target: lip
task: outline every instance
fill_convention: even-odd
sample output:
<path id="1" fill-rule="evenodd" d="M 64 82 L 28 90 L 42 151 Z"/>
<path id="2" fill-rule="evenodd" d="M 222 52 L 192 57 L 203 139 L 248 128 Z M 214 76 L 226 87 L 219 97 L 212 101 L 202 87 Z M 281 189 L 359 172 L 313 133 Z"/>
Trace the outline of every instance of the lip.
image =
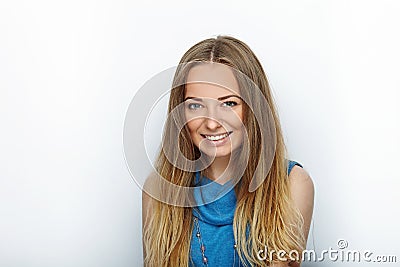
<path id="1" fill-rule="evenodd" d="M 228 142 L 230 138 L 227 138 L 234 132 L 230 131 L 228 132 L 217 134 L 200 134 L 207 143 L 208 144 L 210 144 L 214 146 L 221 146 Z M 207 139 L 206 136 L 215 136 L 224 135 L 222 134 L 227 134 L 227 136 L 222 139 L 215 141 Z"/>

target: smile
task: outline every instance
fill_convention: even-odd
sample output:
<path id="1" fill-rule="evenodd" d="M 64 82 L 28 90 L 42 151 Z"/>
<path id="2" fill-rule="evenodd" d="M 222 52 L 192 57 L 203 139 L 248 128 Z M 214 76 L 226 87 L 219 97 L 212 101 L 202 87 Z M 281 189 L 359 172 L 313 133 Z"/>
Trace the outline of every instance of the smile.
<path id="1" fill-rule="evenodd" d="M 201 134 L 201 136 L 202 136 L 208 140 L 213 141 L 218 141 L 223 139 L 229 136 L 232 132 L 231 130 L 230 132 L 222 134 L 216 135 L 211 135 Z"/>

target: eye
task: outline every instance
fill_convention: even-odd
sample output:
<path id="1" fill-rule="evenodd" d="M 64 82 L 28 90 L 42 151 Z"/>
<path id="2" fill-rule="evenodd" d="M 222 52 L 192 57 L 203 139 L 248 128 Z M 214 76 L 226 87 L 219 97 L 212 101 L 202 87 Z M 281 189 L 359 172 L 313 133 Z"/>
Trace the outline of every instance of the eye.
<path id="1" fill-rule="evenodd" d="M 222 102 L 222 106 L 227 107 L 233 107 L 237 105 L 237 102 L 233 101 L 227 101 L 223 103 Z"/>
<path id="2" fill-rule="evenodd" d="M 188 109 L 192 110 L 196 110 L 202 108 L 200 107 L 204 107 L 200 104 L 198 103 L 189 103 L 187 106 Z"/>

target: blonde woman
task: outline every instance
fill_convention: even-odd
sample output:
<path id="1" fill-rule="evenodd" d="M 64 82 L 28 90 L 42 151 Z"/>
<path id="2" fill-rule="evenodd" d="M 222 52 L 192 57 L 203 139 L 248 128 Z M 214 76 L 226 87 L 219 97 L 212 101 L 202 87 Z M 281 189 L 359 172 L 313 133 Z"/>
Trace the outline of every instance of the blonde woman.
<path id="1" fill-rule="evenodd" d="M 300 266 L 301 253 L 305 248 L 313 210 L 314 194 L 313 182 L 300 163 L 288 160 L 279 120 L 266 75 L 259 61 L 249 47 L 240 40 L 227 36 L 219 36 L 198 42 L 184 54 L 176 70 L 169 102 L 169 118 L 165 126 L 163 143 L 155 167 L 158 174 L 169 183 L 181 188 L 191 188 L 191 194 L 168 190 L 164 183 L 149 176 L 147 186 L 148 190 L 143 190 L 143 241 L 144 265 L 149 267 L 170 266 Z M 161 201 L 160 195 L 149 193 L 155 187 L 168 197 Z M 187 162 L 178 164 L 182 153 Z"/>

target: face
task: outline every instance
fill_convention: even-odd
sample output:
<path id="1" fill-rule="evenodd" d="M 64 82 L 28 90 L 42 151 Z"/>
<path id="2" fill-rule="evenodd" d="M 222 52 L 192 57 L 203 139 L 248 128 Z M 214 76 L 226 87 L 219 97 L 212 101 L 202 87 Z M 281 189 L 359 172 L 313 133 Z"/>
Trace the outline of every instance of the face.
<path id="1" fill-rule="evenodd" d="M 242 144 L 243 140 L 243 102 L 240 96 L 239 87 L 231 69 L 228 66 L 216 63 L 206 63 L 192 68 L 189 72 L 187 79 L 185 94 L 185 112 L 187 124 L 191 138 L 195 146 L 209 156 L 222 157 L 228 156 Z"/>

